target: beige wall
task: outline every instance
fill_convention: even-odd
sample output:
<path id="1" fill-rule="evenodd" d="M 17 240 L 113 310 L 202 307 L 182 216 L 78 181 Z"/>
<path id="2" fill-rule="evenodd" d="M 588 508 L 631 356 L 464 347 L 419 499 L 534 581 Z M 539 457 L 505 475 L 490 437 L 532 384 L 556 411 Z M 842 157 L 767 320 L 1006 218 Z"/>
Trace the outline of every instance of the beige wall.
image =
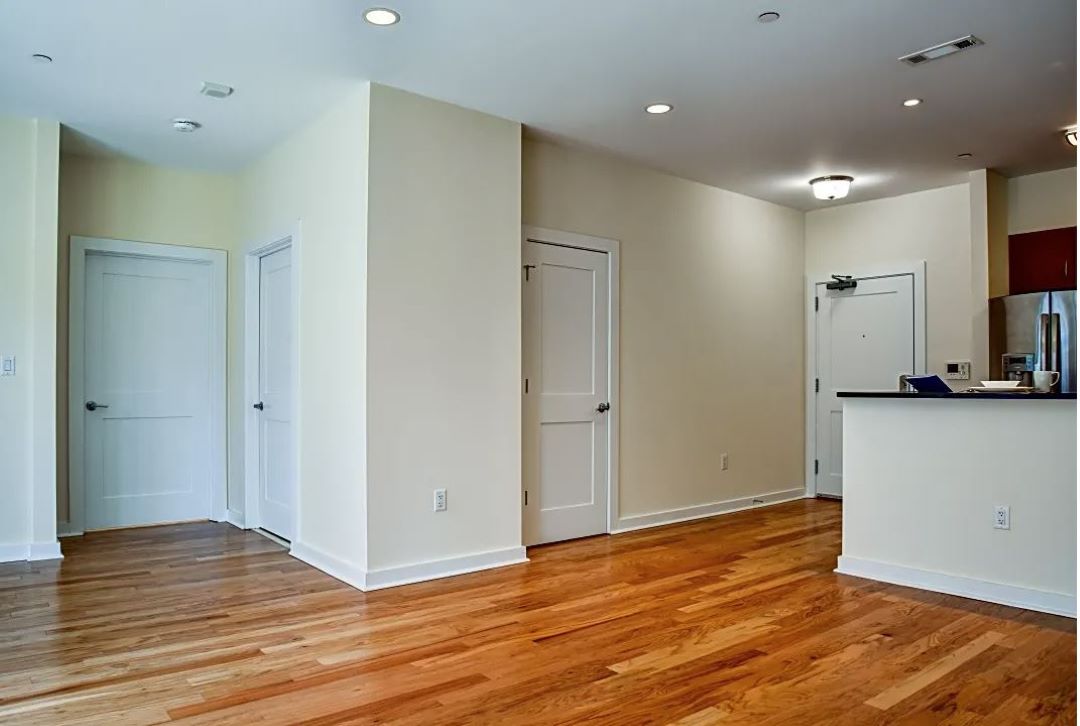
<path id="1" fill-rule="evenodd" d="M 54 386 L 56 303 L 56 221 L 59 126 L 51 121 L 0 117 L 0 354 L 16 356 L 16 376 L 0 378 L 0 484 L 0 561 L 57 555 L 55 519 L 55 391 Z"/>
<path id="2" fill-rule="evenodd" d="M 238 233 L 237 186 L 234 176 L 202 173 L 160 167 L 118 158 L 88 157 L 64 154 L 60 162 L 58 323 L 57 328 L 57 499 L 58 515 L 62 523 L 68 521 L 67 354 L 68 330 L 68 267 L 71 236 L 96 237 L 229 250 L 236 246 Z M 235 253 L 229 259 L 228 365 L 229 415 L 231 421 L 241 409 L 242 375 L 236 332 L 242 324 L 242 302 Z M 230 425 L 230 483 L 238 482 L 235 432 Z"/>
<path id="3" fill-rule="evenodd" d="M 971 360 L 976 347 L 973 342 L 972 245 L 969 186 L 964 184 L 893 197 L 813 211 L 806 214 L 806 269 L 808 275 L 831 274 L 854 274 L 867 267 L 878 270 L 891 264 L 926 260 L 927 334 L 928 371 L 944 376 L 946 359 Z"/>
<path id="4" fill-rule="evenodd" d="M 528 140 L 523 151 L 523 220 L 525 224 L 615 239 L 621 243 L 620 456 L 620 517 L 651 514 L 804 487 L 803 324 L 803 213 L 632 165 L 604 156 Z M 730 470 L 720 471 L 720 453 L 730 454 Z"/>
<path id="5" fill-rule="evenodd" d="M 1077 196 L 1076 167 L 1012 178 L 1008 180 L 1008 234 L 1014 234 L 1073 226 L 1077 224 Z"/>
<path id="6" fill-rule="evenodd" d="M 369 570 L 373 570 L 520 547 L 520 124 L 373 84 L 371 99 L 370 214 L 368 232 L 368 494 Z M 447 488 L 448 511 L 434 514 L 431 501 L 435 488 Z"/>
<path id="7" fill-rule="evenodd" d="M 366 253 L 368 123 L 369 85 L 360 83 L 337 104 L 250 167 L 240 177 L 242 239 L 248 249 L 291 234 L 299 222 L 300 244 L 293 252 L 293 264 L 299 266 L 299 363 L 295 426 L 299 435 L 300 476 L 299 527 L 293 541 L 342 568 L 365 569 L 365 503 Z M 230 493 L 243 492 L 242 466 L 232 474 Z M 242 509 L 242 498 L 230 497 L 230 508 Z M 233 267 L 241 268 L 244 261 L 237 256 Z"/>

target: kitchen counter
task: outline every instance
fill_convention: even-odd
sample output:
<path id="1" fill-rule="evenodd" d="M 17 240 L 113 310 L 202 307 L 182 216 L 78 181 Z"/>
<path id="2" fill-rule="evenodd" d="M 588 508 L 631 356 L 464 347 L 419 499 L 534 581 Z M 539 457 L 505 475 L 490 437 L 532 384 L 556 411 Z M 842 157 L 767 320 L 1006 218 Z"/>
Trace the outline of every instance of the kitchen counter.
<path id="1" fill-rule="evenodd" d="M 1076 617 L 1077 467 L 1077 423 L 1075 394 L 988 394 L 966 393 L 925 394 L 892 392 L 843 393 L 842 437 L 843 540 L 838 573 L 1058 614 Z M 1008 507 L 1008 529 L 995 527 L 998 507 Z"/>
<path id="2" fill-rule="evenodd" d="M 894 391 L 857 391 L 837 392 L 837 396 L 842 398 L 909 399 L 944 399 L 967 400 L 1002 400 L 1035 401 L 1058 400 L 1076 400 L 1077 394 L 1073 392 L 1069 393 L 1040 393 L 1036 392 L 1022 393 L 974 392 L 923 393 L 913 392 Z"/>

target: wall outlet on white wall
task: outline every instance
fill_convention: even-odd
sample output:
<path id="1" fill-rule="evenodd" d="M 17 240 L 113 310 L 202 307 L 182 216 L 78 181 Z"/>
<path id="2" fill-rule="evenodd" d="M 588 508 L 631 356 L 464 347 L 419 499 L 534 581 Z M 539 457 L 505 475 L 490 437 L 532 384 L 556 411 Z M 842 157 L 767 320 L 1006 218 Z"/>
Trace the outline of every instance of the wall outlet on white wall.
<path id="1" fill-rule="evenodd" d="M 994 511 L 994 528 L 1008 530 L 1011 526 L 1010 506 L 995 506 Z"/>
<path id="2" fill-rule="evenodd" d="M 729 468 L 728 459 L 728 454 L 723 452 L 720 456 L 720 470 L 726 470 Z"/>
<path id="3" fill-rule="evenodd" d="M 434 511 L 438 512 L 447 511 L 447 493 L 446 489 L 436 489 L 434 492 Z"/>

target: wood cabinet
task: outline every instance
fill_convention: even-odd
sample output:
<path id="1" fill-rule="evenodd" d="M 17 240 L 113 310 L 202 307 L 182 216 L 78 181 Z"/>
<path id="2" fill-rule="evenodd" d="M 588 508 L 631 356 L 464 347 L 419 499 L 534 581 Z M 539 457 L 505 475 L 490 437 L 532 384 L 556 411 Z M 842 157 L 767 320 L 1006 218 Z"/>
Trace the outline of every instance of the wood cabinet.
<path id="1" fill-rule="evenodd" d="M 1014 294 L 1052 290 L 1076 289 L 1077 227 L 1069 227 L 1014 235 L 1009 235 L 1009 293 Z"/>

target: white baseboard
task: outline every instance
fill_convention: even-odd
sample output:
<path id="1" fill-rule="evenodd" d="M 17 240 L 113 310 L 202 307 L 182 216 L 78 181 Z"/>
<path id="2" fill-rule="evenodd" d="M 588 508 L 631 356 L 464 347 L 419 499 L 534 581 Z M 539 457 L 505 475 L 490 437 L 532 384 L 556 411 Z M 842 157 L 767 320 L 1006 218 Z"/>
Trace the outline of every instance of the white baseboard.
<path id="1" fill-rule="evenodd" d="M 453 576 L 527 562 L 526 549 L 522 546 L 508 548 L 413 564 L 368 571 L 366 578 L 366 590 L 375 590 Z"/>
<path id="2" fill-rule="evenodd" d="M 355 588 L 361 590 L 366 590 L 366 571 L 361 568 L 299 541 L 292 541 L 290 548 L 290 555 Z"/>
<path id="3" fill-rule="evenodd" d="M 31 543 L 28 547 L 28 559 L 32 561 L 62 559 L 63 557 L 59 541 L 54 542 L 36 543 Z"/>
<path id="4" fill-rule="evenodd" d="M 1077 602 L 1075 594 L 1070 595 L 975 579 L 855 557 L 842 555 L 838 558 L 837 573 L 962 597 L 1075 618 L 1077 614 Z"/>
<path id="5" fill-rule="evenodd" d="M 370 591 L 452 576 L 526 562 L 525 548 L 521 546 L 396 567 L 367 571 L 301 542 L 291 543 L 290 555 L 357 589 Z"/>
<path id="6" fill-rule="evenodd" d="M 237 512 L 229 508 L 226 512 L 226 516 L 224 521 L 240 529 L 248 529 L 245 525 L 245 519 L 243 513 Z"/>
<path id="7" fill-rule="evenodd" d="M 734 512 L 806 498 L 806 487 L 800 486 L 796 488 L 700 505 L 669 510 L 653 513 L 620 517 L 610 534 L 616 534 L 654 527 L 706 518 Z"/>
<path id="8" fill-rule="evenodd" d="M 35 561 L 59 559 L 63 558 L 59 542 L 49 543 L 15 544 L 0 545 L 0 562 Z"/>

